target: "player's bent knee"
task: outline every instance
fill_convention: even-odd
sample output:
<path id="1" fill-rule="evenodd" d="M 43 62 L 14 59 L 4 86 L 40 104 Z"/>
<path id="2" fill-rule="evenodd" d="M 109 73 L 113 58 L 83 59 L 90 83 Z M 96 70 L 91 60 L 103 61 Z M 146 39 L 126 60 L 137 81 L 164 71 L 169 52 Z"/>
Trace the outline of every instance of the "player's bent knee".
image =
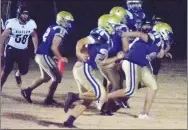
<path id="1" fill-rule="evenodd" d="M 156 85 L 155 85 L 151 87 L 151 89 L 157 91 L 158 90 L 158 86 Z"/>

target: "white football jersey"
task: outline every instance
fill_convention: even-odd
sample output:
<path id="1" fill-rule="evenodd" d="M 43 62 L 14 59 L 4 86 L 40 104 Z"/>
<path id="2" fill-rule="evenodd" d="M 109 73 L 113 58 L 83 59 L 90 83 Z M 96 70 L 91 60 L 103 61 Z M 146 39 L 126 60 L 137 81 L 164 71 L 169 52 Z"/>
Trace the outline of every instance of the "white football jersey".
<path id="1" fill-rule="evenodd" d="M 36 30 L 37 26 L 34 20 L 30 19 L 25 25 L 20 24 L 18 19 L 16 18 L 12 18 L 14 19 L 10 19 L 6 21 L 5 26 L 6 29 L 11 29 L 11 33 L 9 37 L 9 40 L 7 44 L 15 48 L 20 49 L 26 49 L 28 46 L 28 41 L 31 34 L 34 30 L 35 28 Z"/>

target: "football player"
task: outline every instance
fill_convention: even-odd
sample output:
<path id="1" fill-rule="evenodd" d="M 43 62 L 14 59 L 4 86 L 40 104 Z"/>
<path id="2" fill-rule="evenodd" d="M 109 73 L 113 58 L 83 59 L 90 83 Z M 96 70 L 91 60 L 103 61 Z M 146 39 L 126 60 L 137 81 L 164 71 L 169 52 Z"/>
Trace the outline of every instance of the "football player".
<path id="1" fill-rule="evenodd" d="M 9 75 L 13 68 L 14 63 L 15 61 L 18 65 L 18 69 L 15 74 L 16 81 L 18 86 L 21 87 L 22 82 L 21 79 L 21 75 L 23 75 L 27 74 L 29 67 L 29 61 L 30 57 L 28 53 L 28 42 L 30 35 L 32 38 L 32 39 L 34 46 L 34 53 L 36 52 L 38 45 L 38 37 L 36 32 L 37 26 L 34 20 L 30 19 L 29 11 L 28 10 L 26 6 L 20 6 L 17 11 L 17 18 L 13 18 L 6 21 L 5 26 L 6 27 L 1 36 L 0 37 L 0 46 L 2 50 L 4 50 L 3 47 L 4 44 L 7 39 L 9 38 L 5 48 L 5 62 L 4 67 L 1 78 L 1 89 L 7 79 L 8 75 Z M 0 52 L 3 53 L 3 51 Z"/>
<path id="2" fill-rule="evenodd" d="M 143 110 L 139 116 L 137 117 L 143 119 L 151 117 L 148 115 L 154 98 L 158 89 L 158 86 L 156 81 L 152 74 L 147 67 L 152 59 L 157 57 L 157 53 L 165 53 L 160 51 L 165 42 L 170 39 L 172 34 L 173 34 L 172 28 L 166 23 L 159 23 L 161 24 L 157 24 L 153 27 L 153 31 L 147 34 L 140 32 L 124 32 L 121 36 L 127 39 L 127 37 L 140 37 L 135 39 L 124 59 L 122 62 L 122 67 L 124 72 L 126 76 L 126 87 L 124 88 L 108 94 L 108 99 L 115 99 L 121 97 L 127 96 L 130 97 L 134 95 L 138 87 L 138 83 L 141 81 L 148 87 L 148 91 L 146 97 Z"/>
<path id="3" fill-rule="evenodd" d="M 107 79 L 107 84 L 108 92 L 111 92 L 120 89 L 123 83 L 121 82 L 122 76 L 120 70 L 121 72 L 120 62 L 118 61 L 119 62 L 114 62 L 110 64 L 105 66 L 101 66 L 101 70 L 102 70 L 105 76 L 106 81 Z M 129 31 L 129 29 L 126 24 L 126 19 L 127 12 L 124 8 L 119 6 L 115 6 L 110 10 L 110 14 L 115 15 L 119 18 L 121 19 L 121 24 L 120 24 L 116 26 L 116 31 L 121 31 L 125 32 Z M 109 52 L 109 58 L 114 56 L 120 51 L 124 51 L 125 54 L 127 52 L 129 48 L 128 43 L 126 47 L 125 45 L 127 44 L 122 44 L 121 38 L 118 33 L 114 33 L 116 34 L 112 36 L 112 40 L 114 45 L 112 49 Z M 112 106 L 109 107 L 112 108 L 116 108 L 112 111 L 116 111 L 120 106 L 125 107 L 130 107 L 127 102 L 128 99 L 127 98 L 125 99 L 121 98 L 120 104 L 117 102 Z"/>
<path id="4" fill-rule="evenodd" d="M 45 100 L 44 99 L 44 104 L 49 105 L 54 105 L 58 103 L 53 99 L 53 97 L 56 89 L 58 85 L 61 81 L 61 74 L 59 70 L 58 69 L 55 59 L 53 59 L 54 56 L 60 61 L 67 63 L 68 59 L 60 54 L 59 49 L 60 45 L 64 43 L 63 42 L 69 30 L 72 26 L 72 22 L 74 21 L 72 14 L 66 11 L 62 11 L 57 14 L 56 19 L 56 24 L 50 25 L 46 30 L 43 36 L 43 39 L 36 52 L 35 60 L 36 62 L 39 66 L 41 74 L 41 76 L 36 79 L 28 88 L 22 90 L 21 93 L 24 98 L 29 102 L 32 103 L 31 96 L 33 90 L 42 84 L 51 80 L 51 85 L 50 83 L 48 94 Z"/>
<path id="5" fill-rule="evenodd" d="M 79 40 L 76 46 L 76 53 L 78 58 L 82 62 L 77 62 L 74 67 L 73 70 L 73 74 L 75 79 L 77 83 L 78 84 L 85 89 L 85 92 L 77 94 L 75 93 L 68 93 L 68 95 L 66 99 L 65 100 L 64 110 L 66 113 L 69 109 L 72 103 L 78 100 L 83 100 L 83 103 L 79 104 L 77 104 L 71 113 L 70 113 L 68 118 L 64 123 L 65 126 L 69 127 L 73 126 L 74 121 L 85 111 L 87 106 L 91 104 L 91 102 L 97 100 L 103 103 L 106 101 L 107 92 L 106 92 L 105 88 L 102 83 L 102 80 L 100 80 L 99 75 L 104 74 L 100 70 L 100 66 L 108 65 L 109 64 L 121 59 L 121 58 L 125 56 L 123 52 L 119 52 L 116 56 L 109 58 L 108 57 L 109 51 L 113 46 L 111 39 L 111 34 L 112 36 L 115 32 L 115 27 L 118 23 L 119 25 L 121 21 L 117 16 L 114 15 L 106 14 L 100 17 L 98 21 L 98 28 L 94 29 L 90 32 L 90 35 L 86 37 Z M 88 53 L 84 52 L 80 52 L 85 45 L 88 49 Z M 99 107 L 102 107 L 102 103 L 101 106 Z"/>
<path id="6" fill-rule="evenodd" d="M 153 59 L 151 62 L 151 66 L 152 72 L 156 80 L 161 66 L 161 60 L 164 56 L 169 58 L 172 59 L 172 57 L 171 53 L 169 53 L 170 50 L 173 43 L 173 39 L 171 35 L 169 39 L 164 39 L 165 41 L 165 43 L 162 49 L 160 50 L 164 52 L 163 53 L 159 53 L 159 54 L 158 58 Z M 153 26 L 159 23 L 161 23 L 165 21 L 160 17 L 155 16 L 154 18 L 153 16 Z M 163 55 L 160 55 L 161 54 Z"/>
<path id="7" fill-rule="evenodd" d="M 143 10 L 142 5 L 143 4 L 142 0 L 128 0 L 126 1 L 127 11 L 128 16 L 127 19 L 128 26 L 131 30 L 135 31 L 136 30 L 140 30 L 144 21 L 146 17 L 146 16 Z"/>

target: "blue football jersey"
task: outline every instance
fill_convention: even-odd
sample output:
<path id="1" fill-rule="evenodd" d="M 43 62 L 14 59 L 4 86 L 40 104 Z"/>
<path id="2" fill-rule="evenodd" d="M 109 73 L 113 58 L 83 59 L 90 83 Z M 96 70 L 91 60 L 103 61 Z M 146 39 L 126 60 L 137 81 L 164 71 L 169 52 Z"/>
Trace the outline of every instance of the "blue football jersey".
<path id="1" fill-rule="evenodd" d="M 142 40 L 143 39 L 137 38 L 136 38 L 130 46 L 131 46 L 128 52 L 125 57 L 125 59 L 136 64 L 137 64 L 142 67 L 145 66 L 147 66 L 149 63 L 149 61 L 145 58 L 152 53 L 156 52 L 157 53 L 159 52 L 161 48 L 164 44 L 164 43 L 162 39 L 160 34 L 156 32 L 152 31 L 153 32 L 148 33 L 148 37 L 149 36 L 151 40 L 148 42 L 147 43 Z"/>
<path id="2" fill-rule="evenodd" d="M 134 30 L 139 30 L 142 26 L 143 23 L 146 16 L 144 12 L 143 11 L 143 10 L 140 11 L 136 13 L 134 12 L 131 11 L 133 10 L 127 10 L 127 12 L 128 16 L 126 18 L 128 26 L 131 30 L 136 31 Z"/>
<path id="3" fill-rule="evenodd" d="M 120 31 L 120 33 L 124 32 L 128 32 L 129 30 L 129 29 L 126 25 L 122 24 L 121 24 L 117 26 L 116 27 L 116 33 L 113 35 L 111 37 L 113 45 L 114 46 L 110 49 L 109 53 L 109 57 L 111 57 L 116 56 L 119 51 L 122 51 L 123 48 L 122 47 L 121 34 L 119 34 Z"/>
<path id="4" fill-rule="evenodd" d="M 92 44 L 88 46 L 89 54 L 89 60 L 86 62 L 91 66 L 92 66 L 93 69 L 97 69 L 97 67 L 98 69 L 97 64 L 107 58 L 108 58 L 108 45 L 107 43 L 103 43 L 101 44 Z"/>
<path id="5" fill-rule="evenodd" d="M 90 66 L 92 66 L 93 69 L 97 69 L 98 67 L 97 68 L 97 63 L 102 61 L 106 58 L 108 57 L 108 53 L 111 48 L 113 47 L 113 43 L 112 42 L 109 34 L 103 29 L 99 28 L 97 28 L 93 29 L 90 33 L 90 36 L 95 38 L 99 40 L 99 42 L 98 43 L 90 44 L 89 44 L 87 48 L 88 48 L 89 58 L 87 62 Z"/>
<path id="6" fill-rule="evenodd" d="M 36 53 L 39 54 L 47 55 L 53 57 L 54 55 L 51 49 L 52 44 L 54 36 L 58 36 L 62 38 L 63 39 L 61 45 L 62 43 L 63 45 L 63 41 L 65 38 L 65 37 L 68 33 L 65 28 L 64 28 L 61 26 L 54 24 L 56 25 L 53 25 L 49 26 L 43 36 L 42 43 L 40 44 Z"/>

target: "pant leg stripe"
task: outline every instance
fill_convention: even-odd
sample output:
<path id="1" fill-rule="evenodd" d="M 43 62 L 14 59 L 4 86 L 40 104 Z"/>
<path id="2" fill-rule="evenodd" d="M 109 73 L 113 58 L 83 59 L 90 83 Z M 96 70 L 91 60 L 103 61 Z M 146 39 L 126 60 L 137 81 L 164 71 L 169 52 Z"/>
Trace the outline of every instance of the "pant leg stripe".
<path id="1" fill-rule="evenodd" d="M 133 70 L 133 78 L 132 82 L 133 80 L 133 85 L 131 93 L 128 95 L 132 95 L 134 93 L 136 86 L 136 81 L 135 83 L 136 79 L 135 70 L 136 69 L 135 64 L 132 63 L 133 67 L 132 66 Z"/>
<path id="2" fill-rule="evenodd" d="M 86 76 L 86 77 L 93 87 L 96 95 L 97 97 L 97 99 L 99 99 L 101 95 L 100 86 L 97 82 L 93 77 L 90 72 L 89 65 L 86 63 L 84 63 L 84 73 Z"/>
<path id="3" fill-rule="evenodd" d="M 51 70 L 54 74 L 58 81 L 59 81 L 59 73 L 58 75 L 55 69 L 52 64 L 48 58 L 48 56 L 47 55 L 43 55 L 43 56 L 45 60 L 45 61 Z"/>
<path id="4" fill-rule="evenodd" d="M 130 78 L 131 76 L 130 81 L 130 88 L 128 92 L 126 94 L 127 96 L 131 96 L 133 94 L 135 87 L 135 67 L 133 63 L 130 63 Z"/>
<path id="5" fill-rule="evenodd" d="M 51 65 L 56 73 L 58 78 L 58 81 L 61 81 L 61 76 L 59 70 L 52 64 L 47 55 L 46 55 L 48 59 L 51 64 Z"/>

